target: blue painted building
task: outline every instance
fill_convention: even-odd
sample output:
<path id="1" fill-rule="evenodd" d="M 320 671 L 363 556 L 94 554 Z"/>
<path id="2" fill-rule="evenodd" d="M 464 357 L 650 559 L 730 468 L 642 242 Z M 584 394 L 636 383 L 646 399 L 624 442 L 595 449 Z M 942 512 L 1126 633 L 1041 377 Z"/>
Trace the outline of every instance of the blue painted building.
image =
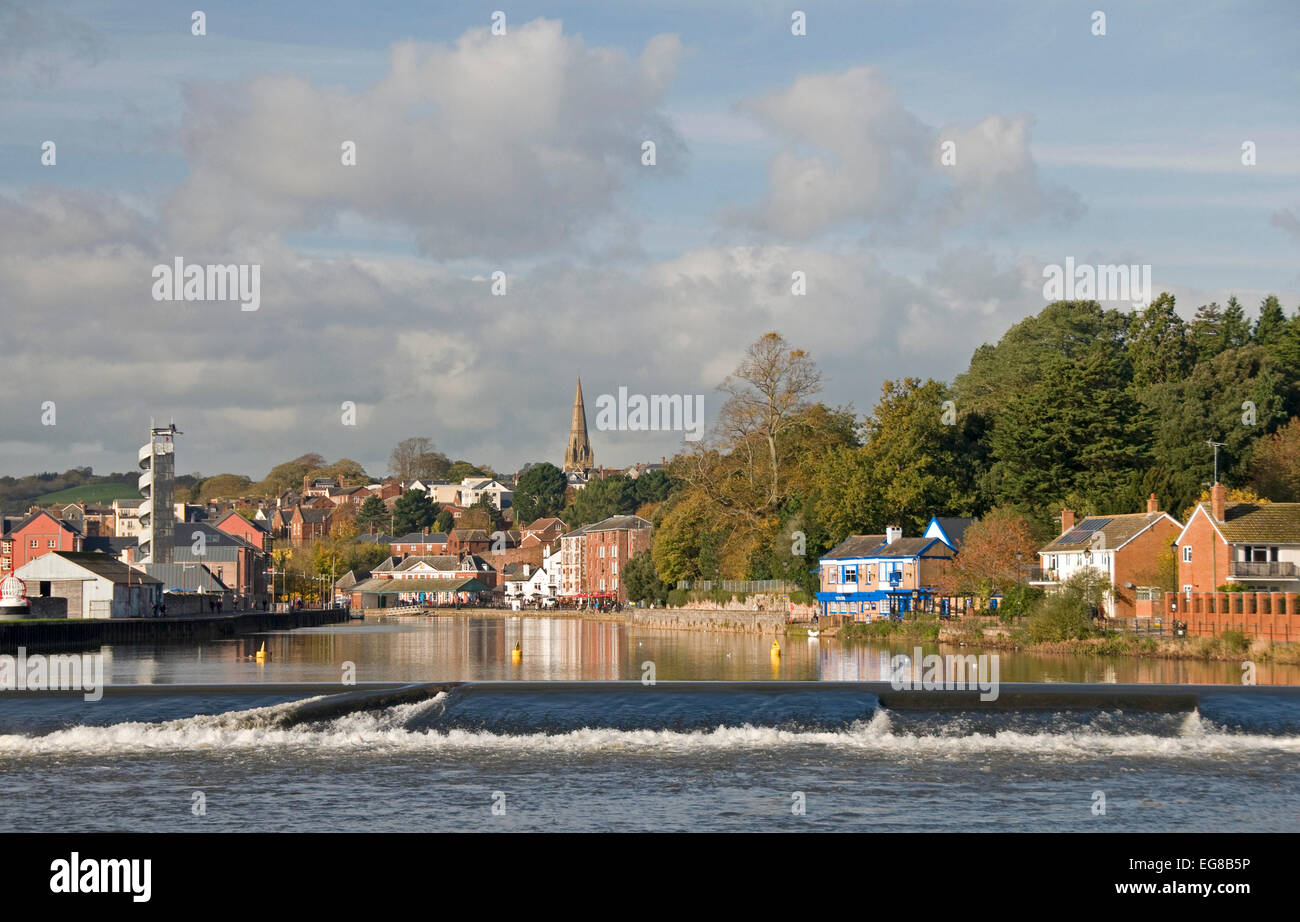
<path id="1" fill-rule="evenodd" d="M 878 620 L 912 611 L 935 610 L 937 595 L 936 583 L 942 571 L 957 555 L 962 536 L 973 519 L 950 517 L 931 519 L 924 536 L 917 538 L 904 538 L 899 528 L 889 528 L 885 535 L 852 535 L 819 559 L 819 591 L 817 595 L 821 616 L 833 616 L 837 620 L 862 621 Z"/>

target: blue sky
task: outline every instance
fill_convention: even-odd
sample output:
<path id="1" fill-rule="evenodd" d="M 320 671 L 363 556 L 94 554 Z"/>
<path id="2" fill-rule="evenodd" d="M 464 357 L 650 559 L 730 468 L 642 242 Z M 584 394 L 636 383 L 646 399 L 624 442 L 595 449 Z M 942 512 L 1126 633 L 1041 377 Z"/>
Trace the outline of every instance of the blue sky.
<path id="1" fill-rule="evenodd" d="M 976 347 L 1042 307 L 1041 268 L 1062 261 L 1152 264 L 1155 289 L 1173 292 L 1183 313 L 1235 293 L 1252 312 L 1266 292 L 1300 305 L 1300 68 L 1300 8 L 1288 3 L 1143 3 L 1106 8 L 1106 35 L 1092 35 L 1094 3 L 816 3 L 320 4 L 0 3 L 0 234 L 0 301 L 9 340 L 20 342 L 1 415 L 0 471 L 17 474 L 82 464 L 129 470 L 149 416 L 174 416 L 185 431 L 180 468 L 261 476 L 271 464 L 308 450 L 357 459 L 378 474 L 397 439 L 428 434 L 443 451 L 511 470 L 528 460 L 560 460 L 574 378 L 582 374 L 589 405 L 600 392 L 705 393 L 710 417 L 718 407 L 716 387 L 749 342 L 771 328 L 811 351 L 825 371 L 825 400 L 870 409 L 884 379 L 908 375 L 952 379 Z M 179 255 L 191 261 L 262 264 L 264 305 L 253 315 L 223 305 L 151 301 L 149 268 Z M 597 461 L 615 466 L 672 454 L 682 443 L 674 433 L 592 432 Z M 337 163 L 337 140 L 355 136 L 360 154 L 351 173 Z M 958 169 L 936 166 L 938 141 L 958 138 Z M 795 301 L 787 290 L 792 269 L 809 272 L 809 296 Z M 506 297 L 488 296 L 486 277 L 500 269 L 511 279 Z M 640 143 L 651 135 L 660 148 L 654 168 L 640 166 Z M 190 35 L 190 9 L 207 13 L 207 36 Z M 487 34 L 493 11 L 505 7 L 506 36 Z M 358 403 L 358 426 L 341 426 L 339 405 Z M 807 13 L 807 36 L 790 34 L 791 10 Z M 57 141 L 57 165 L 41 165 L 41 142 Z M 58 404 L 58 425 L 41 426 L 41 404 Z M 1245 140 L 1257 144 L 1257 165 L 1240 163 Z"/>

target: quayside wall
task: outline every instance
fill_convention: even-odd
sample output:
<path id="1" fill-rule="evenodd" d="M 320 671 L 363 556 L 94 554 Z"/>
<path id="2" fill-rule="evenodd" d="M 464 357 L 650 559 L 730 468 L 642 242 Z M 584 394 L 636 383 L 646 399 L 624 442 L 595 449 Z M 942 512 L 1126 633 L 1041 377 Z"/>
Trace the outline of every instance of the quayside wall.
<path id="1" fill-rule="evenodd" d="M 325 625 L 349 620 L 348 609 L 307 609 L 285 612 L 244 612 L 213 616 L 149 618 L 145 619 L 76 619 L 36 622 L 0 622 L 0 654 L 14 654 L 20 646 L 31 652 L 59 649 L 76 649 L 111 644 L 190 642 L 234 637 L 238 635 Z"/>

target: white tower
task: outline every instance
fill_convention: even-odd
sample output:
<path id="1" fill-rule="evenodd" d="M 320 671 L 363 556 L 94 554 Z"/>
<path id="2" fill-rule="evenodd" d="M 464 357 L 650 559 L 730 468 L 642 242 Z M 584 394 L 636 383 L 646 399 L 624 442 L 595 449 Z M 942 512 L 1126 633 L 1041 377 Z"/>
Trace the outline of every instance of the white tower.
<path id="1" fill-rule="evenodd" d="M 138 563 L 173 563 L 174 508 L 173 504 L 175 468 L 174 449 L 174 436 L 181 434 L 172 422 L 168 427 L 151 427 L 151 440 L 139 450 L 139 465 L 143 470 L 137 485 L 145 499 L 139 510 L 140 528 Z"/>

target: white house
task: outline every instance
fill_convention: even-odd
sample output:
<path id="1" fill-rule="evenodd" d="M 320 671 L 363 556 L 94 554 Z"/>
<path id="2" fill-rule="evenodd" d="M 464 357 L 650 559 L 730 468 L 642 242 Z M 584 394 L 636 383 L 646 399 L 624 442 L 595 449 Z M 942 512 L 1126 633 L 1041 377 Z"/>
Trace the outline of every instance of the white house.
<path id="1" fill-rule="evenodd" d="M 67 599 L 67 618 L 115 618 L 148 617 L 154 615 L 154 607 L 161 599 L 163 588 L 161 580 L 134 569 L 102 553 L 51 551 L 19 567 L 14 574 L 26 582 L 28 597 L 38 596 Z"/>

